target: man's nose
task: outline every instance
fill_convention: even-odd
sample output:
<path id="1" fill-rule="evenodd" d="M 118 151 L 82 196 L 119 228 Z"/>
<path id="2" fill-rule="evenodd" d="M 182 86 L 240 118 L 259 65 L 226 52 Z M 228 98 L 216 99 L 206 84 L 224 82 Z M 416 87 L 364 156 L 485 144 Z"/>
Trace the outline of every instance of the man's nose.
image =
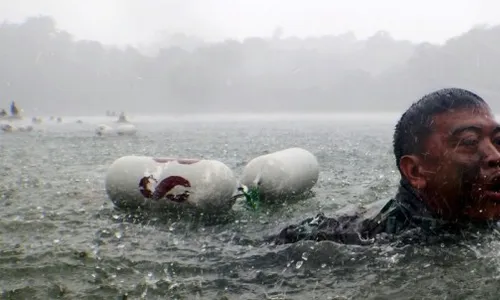
<path id="1" fill-rule="evenodd" d="M 486 165 L 490 168 L 500 168 L 500 147 L 490 142 L 488 142 L 484 150 L 485 157 L 485 161 Z"/>

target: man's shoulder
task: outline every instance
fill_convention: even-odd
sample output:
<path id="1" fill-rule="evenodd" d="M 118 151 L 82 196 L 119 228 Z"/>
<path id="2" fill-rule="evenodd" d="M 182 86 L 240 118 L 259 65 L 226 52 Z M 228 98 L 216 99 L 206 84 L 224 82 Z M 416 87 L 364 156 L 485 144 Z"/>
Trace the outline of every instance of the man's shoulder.
<path id="1" fill-rule="evenodd" d="M 371 218 L 375 217 L 381 210 L 393 201 L 392 199 L 386 200 L 388 199 L 384 199 L 369 203 L 349 204 L 335 211 L 334 218 L 360 218 L 364 219 Z"/>
<path id="2" fill-rule="evenodd" d="M 297 224 L 286 226 L 276 237 L 274 241 L 279 244 L 292 243 L 302 240 L 316 240 L 314 241 L 329 240 L 343 243 L 356 244 L 364 244 L 368 238 L 371 238 L 371 234 L 370 225 L 386 210 L 392 205 L 393 199 L 389 200 L 381 200 L 366 205 L 358 204 L 354 204 L 348 205 L 335 212 L 334 217 L 327 217 L 324 213 L 320 213 L 313 217 L 308 218 Z"/>

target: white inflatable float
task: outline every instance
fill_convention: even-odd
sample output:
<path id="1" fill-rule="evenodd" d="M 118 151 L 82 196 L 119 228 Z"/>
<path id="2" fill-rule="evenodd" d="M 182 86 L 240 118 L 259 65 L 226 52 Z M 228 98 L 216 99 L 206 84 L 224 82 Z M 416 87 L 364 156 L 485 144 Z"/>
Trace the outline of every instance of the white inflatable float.
<path id="1" fill-rule="evenodd" d="M 116 135 L 120 136 L 129 135 L 134 135 L 138 132 L 135 126 L 131 124 L 126 124 L 120 125 L 115 128 L 105 124 L 100 124 L 96 130 L 96 135 L 101 136 L 109 136 Z"/>
<path id="2" fill-rule="evenodd" d="M 117 207 L 126 208 L 135 208 L 142 207 L 157 210 L 168 209 L 173 206 L 180 207 L 184 206 L 193 207 L 204 211 L 223 210 L 227 211 L 231 208 L 235 201 L 234 195 L 237 187 L 237 181 L 231 169 L 221 162 L 214 160 L 208 160 L 165 158 L 157 158 L 142 156 L 125 156 L 114 161 L 107 171 L 105 182 L 105 188 L 110 199 Z"/>
<path id="3" fill-rule="evenodd" d="M 101 136 L 106 136 L 114 134 L 114 129 L 110 126 L 103 124 L 102 124 L 98 126 L 96 130 L 96 135 Z"/>
<path id="4" fill-rule="evenodd" d="M 135 135 L 137 131 L 136 127 L 134 125 L 130 124 L 123 124 L 125 125 L 121 125 L 116 128 L 116 133 L 119 135 Z"/>
<path id="5" fill-rule="evenodd" d="M 12 126 L 14 125 L 8 124 L 0 124 L 0 130 L 7 133 L 22 132 L 29 132 L 33 131 L 34 127 L 30 125 Z"/>
<path id="6" fill-rule="evenodd" d="M 301 148 L 291 148 L 264 155 L 252 159 L 244 168 L 240 183 L 249 188 L 254 188 L 258 190 L 260 196 L 264 201 L 269 202 L 279 199 L 285 199 L 290 197 L 299 196 L 311 190 L 318 180 L 319 174 L 319 165 L 315 156 L 308 151 Z"/>
<path id="7" fill-rule="evenodd" d="M 35 124 L 41 124 L 43 121 L 41 117 L 33 117 L 32 119 L 32 123 Z"/>

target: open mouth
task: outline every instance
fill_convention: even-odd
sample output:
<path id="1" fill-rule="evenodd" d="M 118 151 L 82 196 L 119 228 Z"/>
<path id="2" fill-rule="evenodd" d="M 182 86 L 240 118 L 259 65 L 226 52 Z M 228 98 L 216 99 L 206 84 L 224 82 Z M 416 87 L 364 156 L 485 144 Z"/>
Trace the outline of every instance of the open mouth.
<path id="1" fill-rule="evenodd" d="M 500 201 L 500 180 L 496 180 L 491 183 L 485 186 L 484 190 L 484 194 L 486 197 L 487 198 L 491 198 L 491 199 L 496 201 Z"/>
<path id="2" fill-rule="evenodd" d="M 495 193 L 500 193 L 500 181 L 498 181 L 489 185 L 488 186 L 487 191 Z"/>

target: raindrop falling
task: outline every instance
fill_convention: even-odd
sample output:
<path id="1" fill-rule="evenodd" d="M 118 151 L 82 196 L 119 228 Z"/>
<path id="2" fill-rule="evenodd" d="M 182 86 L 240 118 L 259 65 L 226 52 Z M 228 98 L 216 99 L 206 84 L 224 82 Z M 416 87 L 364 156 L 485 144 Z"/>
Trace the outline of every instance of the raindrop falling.
<path id="1" fill-rule="evenodd" d="M 301 260 L 299 261 L 297 261 L 296 265 L 296 269 L 300 269 L 303 264 L 303 261 Z"/>
<path id="2" fill-rule="evenodd" d="M 305 261 L 309 260 L 308 259 L 309 254 L 306 252 L 305 251 L 302 255 L 302 259 Z"/>

